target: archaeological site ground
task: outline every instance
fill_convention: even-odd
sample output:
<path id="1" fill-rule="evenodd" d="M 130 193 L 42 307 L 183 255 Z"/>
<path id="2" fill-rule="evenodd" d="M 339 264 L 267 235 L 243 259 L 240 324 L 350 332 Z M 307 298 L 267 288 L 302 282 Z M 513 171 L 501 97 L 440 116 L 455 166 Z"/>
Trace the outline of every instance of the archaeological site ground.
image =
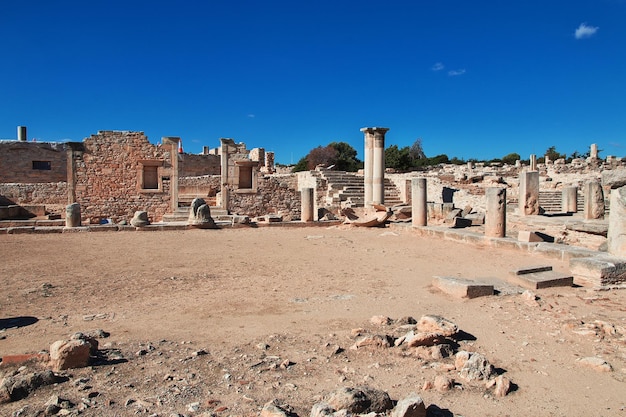
<path id="1" fill-rule="evenodd" d="M 386 128 L 364 128 L 365 167 L 354 174 L 323 167 L 299 173 L 282 172 L 273 162 L 273 154 L 223 137 L 218 147 L 193 156 L 182 151 L 179 138 L 166 137 L 154 146 L 141 132 L 101 131 L 79 143 L 34 143 L 19 139 L 0 142 L 0 416 L 9 416 L 349 416 L 626 416 L 626 168 L 619 158 L 600 159 L 592 145 L 589 159 L 551 161 L 531 155 L 529 163 L 444 165 L 409 173 L 389 173 L 382 158 Z"/>

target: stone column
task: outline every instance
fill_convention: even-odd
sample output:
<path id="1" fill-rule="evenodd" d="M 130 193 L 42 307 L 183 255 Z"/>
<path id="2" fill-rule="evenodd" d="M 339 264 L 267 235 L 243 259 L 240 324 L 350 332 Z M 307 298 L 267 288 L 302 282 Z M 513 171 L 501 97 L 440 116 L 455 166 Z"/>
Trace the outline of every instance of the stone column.
<path id="1" fill-rule="evenodd" d="M 179 160 L 179 151 L 180 137 L 162 137 L 162 142 L 164 146 L 169 146 L 170 150 L 171 165 L 170 174 L 170 207 L 173 213 L 178 209 L 178 200 L 179 192 L 178 194 Z"/>
<path id="2" fill-rule="evenodd" d="M 301 191 L 301 222 L 310 222 L 314 220 L 314 188 L 303 188 Z"/>
<path id="3" fill-rule="evenodd" d="M 603 219 L 605 214 L 605 203 L 603 190 L 601 184 L 597 181 L 591 181 L 585 184 L 584 219 L 590 220 L 591 219 Z"/>
<path id="4" fill-rule="evenodd" d="M 537 159 L 535 154 L 531 154 L 530 157 L 530 165 L 529 170 L 532 171 L 537 171 Z"/>
<path id="5" fill-rule="evenodd" d="M 228 174 L 229 162 L 229 149 L 230 145 L 234 146 L 234 140 L 226 138 L 220 138 L 221 148 L 221 204 L 221 208 L 227 211 L 229 210 L 229 178 Z"/>
<path id="6" fill-rule="evenodd" d="M 365 157 L 364 168 L 365 180 L 365 206 L 367 207 L 373 204 L 384 204 L 384 174 L 385 170 L 384 143 L 385 135 L 389 128 L 372 127 L 374 128 L 365 128 L 359 129 L 364 132 L 365 148 Z"/>
<path id="7" fill-rule="evenodd" d="M 467 167 L 468 171 L 472 171 L 474 167 L 474 166 L 473 162 L 469 161 L 468 163 L 467 161 Z"/>
<path id="8" fill-rule="evenodd" d="M 547 165 L 551 163 L 550 157 L 547 155 L 544 156 L 544 161 L 545 165 Z"/>
<path id="9" fill-rule="evenodd" d="M 521 173 L 520 173 L 519 196 L 519 216 L 534 215 L 539 215 L 539 172 L 535 171 L 526 171 Z"/>
<path id="10" fill-rule="evenodd" d="M 412 189 L 411 193 L 412 203 L 412 226 L 427 226 L 427 216 L 428 212 L 427 205 L 427 182 L 426 178 L 412 178 Z"/>
<path id="11" fill-rule="evenodd" d="M 608 245 L 608 252 L 612 255 L 620 257 L 626 257 L 626 186 L 622 186 L 621 188 L 611 190 L 609 218 L 609 223 L 607 239 Z"/>
<path id="12" fill-rule="evenodd" d="M 498 238 L 505 237 L 506 233 L 506 189 L 498 187 L 487 187 L 486 192 L 487 204 L 485 220 L 485 236 Z"/>
<path id="13" fill-rule="evenodd" d="M 590 158 L 593 159 L 598 159 L 598 148 L 597 144 L 591 144 L 590 147 Z"/>
<path id="14" fill-rule="evenodd" d="M 66 205 L 65 227 L 71 228 L 72 227 L 77 227 L 81 226 L 81 209 L 80 204 L 76 203 Z"/>
<path id="15" fill-rule="evenodd" d="M 575 185 L 571 187 L 564 187 L 562 190 L 562 211 L 568 213 L 575 213 L 578 211 L 577 202 L 577 193 L 578 189 Z"/>
<path id="16" fill-rule="evenodd" d="M 27 141 L 27 127 L 25 126 L 18 126 L 17 129 L 17 135 L 18 141 Z"/>

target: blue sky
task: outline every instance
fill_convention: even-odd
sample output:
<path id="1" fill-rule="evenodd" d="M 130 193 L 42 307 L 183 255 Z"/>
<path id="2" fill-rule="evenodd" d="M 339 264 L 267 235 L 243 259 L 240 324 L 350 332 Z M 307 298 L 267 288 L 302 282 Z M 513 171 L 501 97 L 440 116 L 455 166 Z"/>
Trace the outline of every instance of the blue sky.
<path id="1" fill-rule="evenodd" d="M 585 152 L 596 142 L 604 155 L 626 156 L 626 0 L 516 1 L 419 0 L 299 1 L 206 0 L 170 1 L 59 1 L 7 0 L 0 2 L 0 139 L 16 138 L 16 126 L 27 125 L 28 137 L 43 141 L 81 140 L 100 130 L 143 130 L 154 144 L 163 136 L 181 136 L 185 152 L 200 153 L 203 146 L 216 147 L 223 136 L 274 152 L 278 163 L 294 163 L 314 147 L 334 141 L 348 142 L 363 155 L 362 127 L 389 127 L 385 145 L 409 146 L 420 137 L 427 157 L 444 153 L 451 157 L 489 159 L 516 152 L 527 158 L 532 153 L 540 155 L 551 145 L 562 153 Z"/>

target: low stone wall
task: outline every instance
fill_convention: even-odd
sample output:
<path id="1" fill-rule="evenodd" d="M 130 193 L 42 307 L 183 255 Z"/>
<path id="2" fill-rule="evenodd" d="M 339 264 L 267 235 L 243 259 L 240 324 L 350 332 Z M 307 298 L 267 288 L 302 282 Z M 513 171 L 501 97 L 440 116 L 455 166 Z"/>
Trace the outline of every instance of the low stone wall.
<path id="1" fill-rule="evenodd" d="M 235 190 L 230 193 L 230 211 L 235 214 L 244 215 L 254 217 L 269 214 L 284 214 L 284 220 L 295 220 L 300 219 L 301 209 L 301 197 L 298 188 L 298 177 L 294 174 L 277 175 L 262 177 L 258 179 L 258 188 L 256 193 L 239 193 Z"/>
<path id="2" fill-rule="evenodd" d="M 67 182 L 54 182 L 52 183 L 0 183 L 0 205 L 6 205 L 13 204 L 21 206 L 29 206 L 38 205 L 45 206 L 46 211 L 63 214 L 68 201 L 67 192 Z"/>

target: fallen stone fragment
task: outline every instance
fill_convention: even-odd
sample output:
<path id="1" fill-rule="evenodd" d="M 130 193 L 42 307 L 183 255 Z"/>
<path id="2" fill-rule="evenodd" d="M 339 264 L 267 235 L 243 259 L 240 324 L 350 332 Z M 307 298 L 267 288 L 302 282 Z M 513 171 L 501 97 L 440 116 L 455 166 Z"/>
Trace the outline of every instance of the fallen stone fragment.
<path id="1" fill-rule="evenodd" d="M 148 213 L 145 211 L 136 211 L 133 217 L 130 222 L 132 226 L 138 227 L 142 227 L 146 226 L 150 224 L 148 216 Z"/>
<path id="2" fill-rule="evenodd" d="M 383 335 L 368 335 L 357 341 L 351 348 L 353 350 L 357 350 L 357 349 L 369 347 L 374 348 L 387 348 L 392 346 L 392 342 L 389 336 Z"/>
<path id="3" fill-rule="evenodd" d="M 471 299 L 483 296 L 493 295 L 494 291 L 494 287 L 493 285 L 460 278 L 434 276 L 432 283 L 434 287 L 449 295 L 459 298 L 467 298 Z"/>
<path id="4" fill-rule="evenodd" d="M 475 352 L 460 351 L 456 354 L 455 361 L 455 368 L 458 370 L 461 377 L 469 381 L 482 380 L 487 380 L 494 375 L 494 369 L 485 356 Z"/>
<path id="5" fill-rule="evenodd" d="M 440 316 L 434 315 L 425 315 L 420 318 L 417 324 L 417 328 L 420 332 L 429 333 L 437 333 L 443 336 L 448 337 L 452 336 L 458 332 L 458 326 L 454 323 Z"/>
<path id="6" fill-rule="evenodd" d="M 260 417 L 297 417 L 289 405 L 284 404 L 278 400 L 274 399 L 264 405 L 263 409 L 261 410 Z"/>
<path id="7" fill-rule="evenodd" d="M 603 359 L 598 357 L 586 357 L 577 359 L 577 362 L 580 366 L 592 369 L 599 372 L 611 372 L 613 369 L 611 365 Z"/>
<path id="8" fill-rule="evenodd" d="M 406 335 L 404 343 L 409 347 L 432 346 L 436 344 L 445 342 L 445 338 L 442 334 L 438 333 L 415 333 L 411 332 Z"/>
<path id="9" fill-rule="evenodd" d="M 393 403 L 387 393 L 373 388 L 367 387 L 355 388 L 343 387 L 334 391 L 325 397 L 324 402 L 336 410 L 346 410 L 352 413 L 356 413 L 363 414 L 372 412 L 379 413 L 383 413 L 393 407 Z"/>
<path id="10" fill-rule="evenodd" d="M 70 337 L 71 340 L 82 340 L 90 345 L 90 355 L 96 355 L 98 350 L 99 344 L 98 340 L 96 338 L 80 332 L 77 332 Z"/>
<path id="11" fill-rule="evenodd" d="M 426 417 L 426 408 L 424 402 L 421 397 L 414 393 L 412 393 L 408 397 L 403 399 L 399 401 L 393 409 L 391 413 L 391 417 Z"/>
<path id="12" fill-rule="evenodd" d="M 71 340 L 67 341 L 61 340 L 53 343 L 50 347 L 50 365 L 54 371 L 58 371 L 68 369 L 85 367 L 88 365 L 90 356 L 91 345 L 83 340 Z"/>

